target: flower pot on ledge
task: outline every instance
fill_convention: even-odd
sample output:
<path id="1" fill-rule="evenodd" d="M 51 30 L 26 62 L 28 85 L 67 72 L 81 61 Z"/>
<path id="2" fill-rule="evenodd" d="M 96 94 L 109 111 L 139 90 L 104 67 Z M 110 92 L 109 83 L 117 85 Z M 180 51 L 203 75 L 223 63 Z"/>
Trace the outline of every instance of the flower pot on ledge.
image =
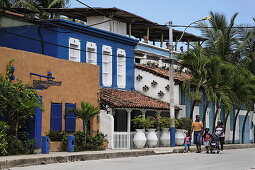
<path id="1" fill-rule="evenodd" d="M 156 133 L 156 129 L 147 129 L 148 132 L 147 137 L 147 141 L 148 147 L 150 147 L 151 148 L 156 146 L 158 142 L 158 139 Z"/>
<path id="2" fill-rule="evenodd" d="M 181 129 L 176 129 L 175 137 L 175 141 L 176 145 L 181 146 L 184 144 L 185 132 L 187 130 Z"/>
<path id="3" fill-rule="evenodd" d="M 161 144 L 165 147 L 169 147 L 170 145 L 170 133 L 169 128 L 162 128 L 162 134 L 160 138 L 160 140 Z"/>
<path id="4" fill-rule="evenodd" d="M 143 148 L 145 145 L 146 141 L 146 137 L 144 131 L 144 129 L 136 129 L 136 134 L 134 136 L 133 141 L 137 149 L 138 148 Z"/>
<path id="5" fill-rule="evenodd" d="M 63 142 L 59 141 L 51 141 L 50 144 L 50 152 L 55 152 L 64 151 L 64 146 Z"/>

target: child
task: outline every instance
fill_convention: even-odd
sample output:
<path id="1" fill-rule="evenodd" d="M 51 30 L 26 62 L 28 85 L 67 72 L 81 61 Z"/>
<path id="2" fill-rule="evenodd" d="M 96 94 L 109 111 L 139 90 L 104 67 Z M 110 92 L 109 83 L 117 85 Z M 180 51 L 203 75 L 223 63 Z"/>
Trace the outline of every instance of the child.
<path id="1" fill-rule="evenodd" d="M 191 139 L 190 132 L 188 132 L 187 131 L 186 136 L 184 139 L 185 149 L 184 147 L 184 152 L 187 152 L 187 147 L 189 152 L 190 152 Z"/>
<path id="2" fill-rule="evenodd" d="M 209 132 L 209 128 L 207 128 L 206 127 L 205 132 L 203 135 L 204 145 L 206 149 L 206 153 L 209 153 L 209 144 L 211 136 Z"/>

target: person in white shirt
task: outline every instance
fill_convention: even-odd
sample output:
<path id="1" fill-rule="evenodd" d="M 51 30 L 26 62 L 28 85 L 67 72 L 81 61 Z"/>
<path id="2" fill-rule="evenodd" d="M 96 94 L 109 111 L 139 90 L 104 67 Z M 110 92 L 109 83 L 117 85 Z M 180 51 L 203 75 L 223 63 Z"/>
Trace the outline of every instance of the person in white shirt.
<path id="1" fill-rule="evenodd" d="M 220 145 L 221 145 L 220 150 L 221 150 L 220 153 L 223 153 L 223 148 L 225 137 L 224 130 L 225 132 L 224 126 L 222 122 L 222 121 L 219 120 L 217 123 L 217 126 L 215 128 L 215 132 L 214 133 L 219 137 Z"/>

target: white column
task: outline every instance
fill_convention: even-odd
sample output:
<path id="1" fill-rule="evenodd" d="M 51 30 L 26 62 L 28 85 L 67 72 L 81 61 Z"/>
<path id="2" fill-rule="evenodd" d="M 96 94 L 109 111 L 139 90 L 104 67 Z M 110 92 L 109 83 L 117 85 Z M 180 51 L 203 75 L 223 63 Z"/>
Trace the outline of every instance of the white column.
<path id="1" fill-rule="evenodd" d="M 127 139 L 127 148 L 130 149 L 130 141 L 131 143 L 130 139 L 131 140 L 130 136 L 131 122 L 131 113 L 132 109 L 126 109 L 127 113 L 127 134 L 128 132 Z"/>

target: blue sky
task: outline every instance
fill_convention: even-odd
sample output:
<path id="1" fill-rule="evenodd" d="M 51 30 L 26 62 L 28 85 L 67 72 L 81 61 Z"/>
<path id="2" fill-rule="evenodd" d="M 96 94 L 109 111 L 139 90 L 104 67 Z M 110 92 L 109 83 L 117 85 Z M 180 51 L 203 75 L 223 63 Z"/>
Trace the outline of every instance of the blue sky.
<path id="1" fill-rule="evenodd" d="M 203 18 L 209 14 L 209 11 L 215 11 L 224 13 L 229 19 L 235 12 L 239 13 L 236 20 L 236 24 L 246 24 L 255 25 L 252 19 L 254 17 L 255 19 L 255 0 L 185 0 L 181 1 L 175 0 L 80 0 L 92 7 L 116 7 L 133 13 L 160 24 L 166 24 L 169 20 L 173 21 L 173 25 L 187 25 L 192 22 L 199 19 Z M 85 7 L 74 0 L 70 0 L 71 7 Z M 187 32 L 190 32 L 200 36 L 200 32 L 196 29 L 189 28 Z M 178 30 L 182 30 L 182 28 L 177 28 Z"/>

